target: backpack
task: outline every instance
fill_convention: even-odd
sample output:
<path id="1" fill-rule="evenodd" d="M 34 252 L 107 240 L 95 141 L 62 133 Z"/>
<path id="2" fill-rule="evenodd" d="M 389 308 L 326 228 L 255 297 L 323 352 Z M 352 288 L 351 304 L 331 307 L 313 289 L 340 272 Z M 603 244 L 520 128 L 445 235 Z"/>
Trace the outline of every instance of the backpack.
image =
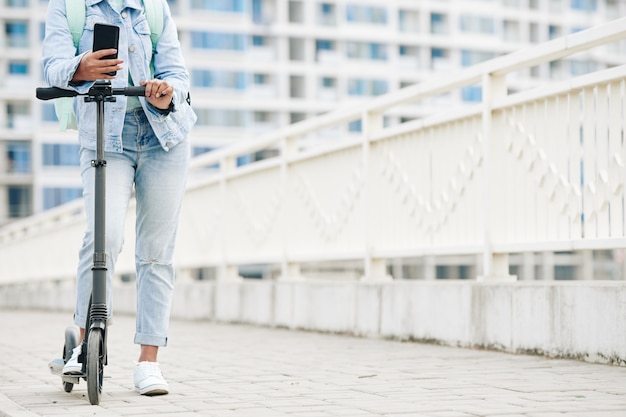
<path id="1" fill-rule="evenodd" d="M 65 0 L 67 20 L 75 48 L 77 49 L 84 30 L 86 17 L 85 0 Z M 144 7 L 144 11 L 150 30 L 150 36 L 154 53 L 159 39 L 163 31 L 163 9 L 160 0 L 143 0 Z M 65 131 L 68 129 L 77 129 L 77 124 L 76 117 L 73 106 L 73 98 L 69 97 L 62 97 L 54 100 L 55 112 L 60 123 L 60 130 Z M 155 61 L 150 63 L 152 73 L 154 71 L 153 66 Z"/>

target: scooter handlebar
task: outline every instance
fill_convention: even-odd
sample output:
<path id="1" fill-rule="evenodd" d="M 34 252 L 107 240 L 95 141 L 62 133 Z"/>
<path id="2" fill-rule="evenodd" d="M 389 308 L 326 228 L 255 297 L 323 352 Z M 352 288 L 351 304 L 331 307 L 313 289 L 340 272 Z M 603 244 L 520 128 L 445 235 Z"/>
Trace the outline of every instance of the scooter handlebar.
<path id="1" fill-rule="evenodd" d="M 74 97 L 78 95 L 87 95 L 90 93 L 79 93 L 73 90 L 64 89 L 56 87 L 40 87 L 36 89 L 36 97 L 41 100 L 49 100 L 64 97 Z M 111 89 L 111 95 L 138 96 L 145 96 L 145 86 L 130 86 L 123 88 L 115 88 Z"/>
<path id="2" fill-rule="evenodd" d="M 40 87 L 36 89 L 36 97 L 41 100 L 47 100 L 54 99 L 62 97 L 74 97 L 78 95 L 77 91 L 64 89 L 56 87 Z"/>
<path id="3" fill-rule="evenodd" d="M 116 95 L 119 90 L 119 95 L 132 96 L 145 96 L 145 86 L 130 86 L 117 90 L 119 89 L 113 89 L 114 95 L 115 93 Z"/>

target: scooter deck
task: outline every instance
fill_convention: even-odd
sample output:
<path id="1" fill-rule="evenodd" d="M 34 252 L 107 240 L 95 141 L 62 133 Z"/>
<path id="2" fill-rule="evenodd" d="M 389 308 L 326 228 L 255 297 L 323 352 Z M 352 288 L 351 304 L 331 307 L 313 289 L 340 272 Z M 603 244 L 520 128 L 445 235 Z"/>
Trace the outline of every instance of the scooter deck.
<path id="1" fill-rule="evenodd" d="M 70 383 L 77 384 L 79 383 L 80 379 L 86 377 L 86 375 L 82 374 L 63 375 L 63 371 L 64 363 L 63 359 L 58 358 L 53 360 L 49 364 L 49 368 L 52 374 L 55 375 L 60 376 L 64 382 Z"/>
<path id="2" fill-rule="evenodd" d="M 49 368 L 52 374 L 55 375 L 60 376 L 64 382 L 72 383 L 77 385 L 82 377 L 82 379 L 86 378 L 86 374 L 83 373 L 79 374 L 64 375 L 63 372 L 64 363 L 63 359 L 58 358 L 53 360 L 49 363 Z M 111 378 L 107 375 L 103 375 L 103 378 Z"/>

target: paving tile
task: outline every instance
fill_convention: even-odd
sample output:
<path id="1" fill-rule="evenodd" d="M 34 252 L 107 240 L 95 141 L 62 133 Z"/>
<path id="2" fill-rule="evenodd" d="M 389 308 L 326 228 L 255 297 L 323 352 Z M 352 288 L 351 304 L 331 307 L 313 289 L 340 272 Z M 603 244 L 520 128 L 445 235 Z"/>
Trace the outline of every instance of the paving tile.
<path id="1" fill-rule="evenodd" d="M 0 318 L 5 334 L 20 334 L 20 338 L 3 338 L 0 343 L 0 417 L 84 416 L 266 417 L 626 417 L 626 368 L 565 360 L 383 340 L 196 321 L 172 321 L 168 347 L 160 350 L 159 361 L 170 386 L 170 395 L 156 397 L 139 396 L 133 389 L 132 375 L 139 350 L 132 342 L 134 335 L 134 317 L 116 316 L 115 325 L 109 328 L 109 360 L 100 406 L 89 406 L 86 382 L 75 385 L 71 394 L 64 392 L 59 378 L 47 372 L 47 363 L 60 354 L 64 329 L 71 321 L 71 315 L 63 313 L 0 310 Z"/>

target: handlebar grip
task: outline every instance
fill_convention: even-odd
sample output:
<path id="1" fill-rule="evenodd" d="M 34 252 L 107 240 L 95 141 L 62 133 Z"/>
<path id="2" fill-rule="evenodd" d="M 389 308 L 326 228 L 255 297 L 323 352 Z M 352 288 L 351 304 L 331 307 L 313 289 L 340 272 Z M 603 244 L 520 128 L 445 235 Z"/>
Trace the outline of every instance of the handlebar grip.
<path id="1" fill-rule="evenodd" d="M 145 96 L 145 86 L 131 86 L 124 88 L 123 95 L 128 96 Z"/>
<path id="2" fill-rule="evenodd" d="M 36 89 L 36 97 L 41 100 L 49 100 L 58 98 L 63 97 L 74 97 L 78 95 L 77 91 L 64 89 L 56 87 L 40 87 Z"/>

